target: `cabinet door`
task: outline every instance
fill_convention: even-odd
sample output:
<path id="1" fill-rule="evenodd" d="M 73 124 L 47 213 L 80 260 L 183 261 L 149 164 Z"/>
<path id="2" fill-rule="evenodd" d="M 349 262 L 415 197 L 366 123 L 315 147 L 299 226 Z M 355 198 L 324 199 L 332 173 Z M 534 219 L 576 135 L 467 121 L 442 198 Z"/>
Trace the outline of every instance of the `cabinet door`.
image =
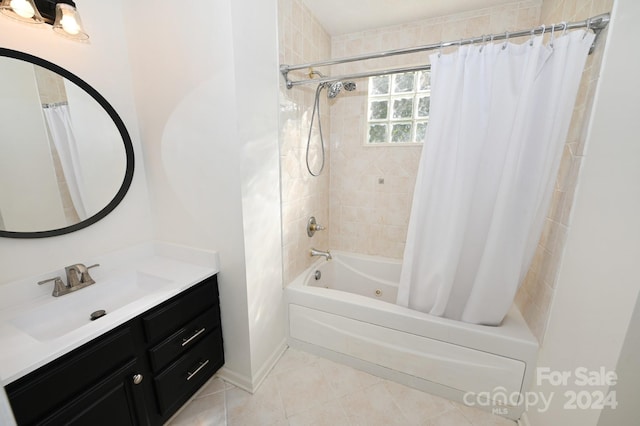
<path id="1" fill-rule="evenodd" d="M 8 385 L 6 389 L 17 422 L 21 425 L 30 425 L 35 424 L 69 404 L 85 394 L 87 390 L 102 382 L 136 357 L 136 334 L 128 324 L 122 328 L 117 329 L 86 344 L 66 355 L 44 366 L 24 377 Z"/>
<path id="2" fill-rule="evenodd" d="M 42 421 L 37 423 L 43 425 L 73 425 L 82 426 L 89 425 L 94 426 L 101 425 L 110 426 L 145 425 L 149 423 L 146 414 L 140 376 L 134 381 L 134 377 L 140 371 L 137 360 L 132 360 L 86 391 L 64 407 Z"/>

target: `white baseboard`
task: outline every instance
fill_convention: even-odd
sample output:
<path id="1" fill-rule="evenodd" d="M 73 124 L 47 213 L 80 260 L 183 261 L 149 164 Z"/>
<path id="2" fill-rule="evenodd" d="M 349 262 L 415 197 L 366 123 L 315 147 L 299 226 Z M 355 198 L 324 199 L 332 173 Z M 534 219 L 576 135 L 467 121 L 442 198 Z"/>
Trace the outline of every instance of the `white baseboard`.
<path id="1" fill-rule="evenodd" d="M 219 377 L 225 381 L 248 392 L 252 392 L 252 382 L 250 378 L 245 375 L 239 373 L 235 371 L 229 369 L 223 366 L 216 374 Z"/>
<path id="2" fill-rule="evenodd" d="M 216 374 L 217 376 L 230 383 L 250 393 L 255 393 L 288 347 L 285 338 L 276 348 L 268 359 L 259 369 L 253 378 L 229 369 L 223 366 Z"/>
<path id="3" fill-rule="evenodd" d="M 250 393 L 254 393 L 260 386 L 264 381 L 270 372 L 284 353 L 288 347 L 286 337 L 281 342 L 275 349 L 272 353 L 268 360 L 263 364 L 255 375 L 253 379 L 252 387 L 253 391 Z"/>

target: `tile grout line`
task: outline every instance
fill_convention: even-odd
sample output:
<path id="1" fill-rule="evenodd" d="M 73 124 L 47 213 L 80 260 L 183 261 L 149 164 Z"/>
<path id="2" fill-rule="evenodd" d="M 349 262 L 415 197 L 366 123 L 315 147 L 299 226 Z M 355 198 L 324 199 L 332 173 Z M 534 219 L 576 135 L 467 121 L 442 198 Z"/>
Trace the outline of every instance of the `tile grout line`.
<path id="1" fill-rule="evenodd" d="M 224 385 L 223 388 L 223 400 L 224 420 L 224 426 L 227 426 L 229 422 L 228 418 L 227 401 L 227 385 L 226 383 L 223 379 L 222 381 Z"/>

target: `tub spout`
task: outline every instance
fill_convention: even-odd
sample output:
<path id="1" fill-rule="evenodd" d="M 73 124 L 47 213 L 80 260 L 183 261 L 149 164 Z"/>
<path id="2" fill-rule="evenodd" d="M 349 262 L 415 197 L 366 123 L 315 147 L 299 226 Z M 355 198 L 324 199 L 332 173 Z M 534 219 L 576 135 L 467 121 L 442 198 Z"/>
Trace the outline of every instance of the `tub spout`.
<path id="1" fill-rule="evenodd" d="M 329 250 L 325 251 L 314 249 L 316 248 L 311 248 L 310 255 L 311 256 L 323 256 L 325 257 L 327 261 L 333 259 Z"/>

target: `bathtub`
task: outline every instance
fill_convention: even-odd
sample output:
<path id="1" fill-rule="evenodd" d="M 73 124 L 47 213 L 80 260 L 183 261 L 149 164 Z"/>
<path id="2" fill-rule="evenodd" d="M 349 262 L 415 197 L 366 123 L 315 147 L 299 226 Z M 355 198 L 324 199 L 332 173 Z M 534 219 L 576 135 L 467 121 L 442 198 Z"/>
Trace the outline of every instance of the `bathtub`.
<path id="1" fill-rule="evenodd" d="M 535 369 L 538 343 L 514 305 L 500 326 L 494 327 L 470 324 L 438 317 L 404 308 L 395 304 L 401 264 L 398 260 L 332 251 L 333 260 L 320 259 L 285 288 L 289 345 L 409 386 L 456 401 L 487 410 L 512 419 L 518 419 L 524 410 L 524 394 L 530 387 Z"/>

